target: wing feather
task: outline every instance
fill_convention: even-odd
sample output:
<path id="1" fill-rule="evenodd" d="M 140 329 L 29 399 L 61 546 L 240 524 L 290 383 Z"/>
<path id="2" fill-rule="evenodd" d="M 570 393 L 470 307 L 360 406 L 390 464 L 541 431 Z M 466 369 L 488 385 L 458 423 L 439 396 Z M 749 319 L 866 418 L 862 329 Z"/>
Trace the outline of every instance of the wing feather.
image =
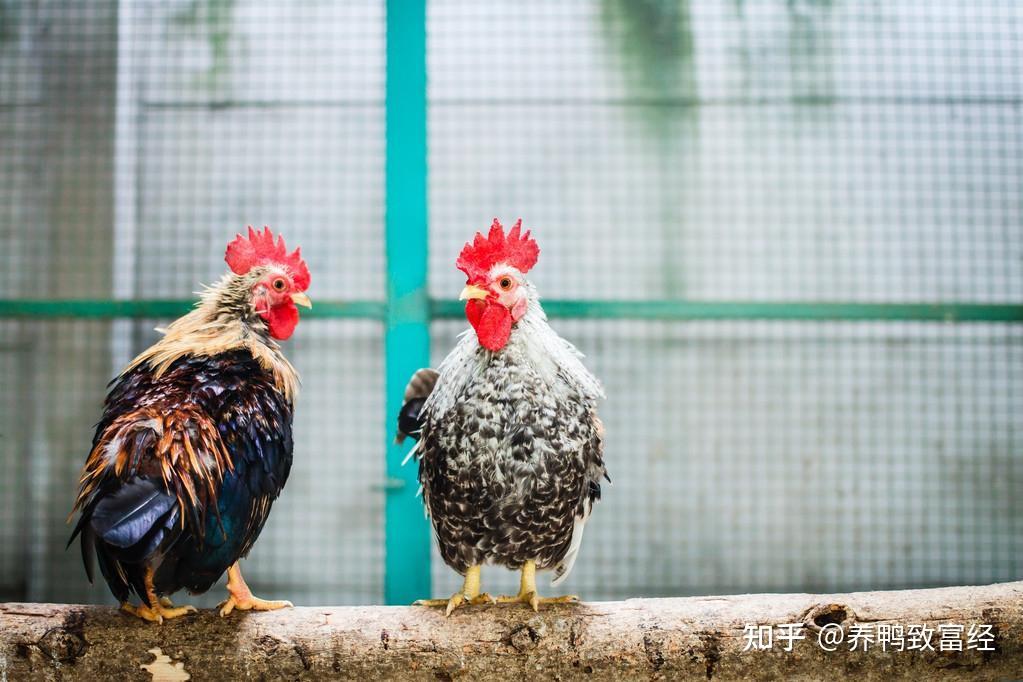
<path id="1" fill-rule="evenodd" d="M 594 506 L 601 496 L 600 480 L 605 479 L 610 482 L 603 458 L 604 438 L 604 427 L 602 422 L 593 410 L 591 416 L 592 436 L 584 454 L 587 470 L 586 480 L 574 519 L 572 535 L 568 549 L 565 555 L 555 567 L 551 581 L 552 586 L 559 586 L 571 573 L 581 548 L 584 530 Z"/>
<path id="2" fill-rule="evenodd" d="M 75 532 L 76 536 L 87 517 L 98 523 L 95 514 L 102 499 L 115 498 L 121 488 L 137 478 L 162 481 L 163 493 L 169 494 L 182 513 L 182 523 L 187 518 L 202 532 L 202 521 L 206 510 L 216 498 L 217 486 L 225 472 L 233 469 L 233 464 L 216 428 L 201 410 L 193 406 L 180 406 L 165 412 L 153 407 L 140 408 L 124 414 L 111 421 L 99 435 L 88 458 L 79 483 L 79 489 L 73 511 L 86 511 Z M 147 501 L 154 508 L 163 506 L 154 498 Z"/>

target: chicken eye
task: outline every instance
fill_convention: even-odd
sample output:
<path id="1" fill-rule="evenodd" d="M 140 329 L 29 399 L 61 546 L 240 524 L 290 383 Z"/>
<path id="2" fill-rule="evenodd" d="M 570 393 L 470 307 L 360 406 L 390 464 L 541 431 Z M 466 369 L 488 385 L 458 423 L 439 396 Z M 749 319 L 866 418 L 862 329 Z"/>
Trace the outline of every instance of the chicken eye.
<path id="1" fill-rule="evenodd" d="M 277 291 L 283 291 L 286 286 L 286 281 L 282 278 L 276 278 L 272 283 L 272 287 Z"/>
<path id="2" fill-rule="evenodd" d="M 499 287 L 504 291 L 508 291 L 513 287 L 513 282 L 511 278 L 507 276 L 500 278 L 498 283 Z"/>

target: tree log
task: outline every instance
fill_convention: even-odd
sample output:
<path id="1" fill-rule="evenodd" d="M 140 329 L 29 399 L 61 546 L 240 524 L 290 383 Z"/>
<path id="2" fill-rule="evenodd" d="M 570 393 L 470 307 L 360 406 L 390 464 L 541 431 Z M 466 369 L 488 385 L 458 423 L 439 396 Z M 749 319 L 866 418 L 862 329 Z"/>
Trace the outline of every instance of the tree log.
<path id="1" fill-rule="evenodd" d="M 1023 677 L 1023 581 L 988 586 L 822 595 L 778 594 L 634 600 L 541 607 L 538 614 L 521 605 L 465 606 L 446 619 L 441 610 L 422 607 L 303 607 L 268 613 L 236 613 L 222 619 L 210 610 L 157 625 L 144 622 L 108 607 L 46 604 L 0 604 L 0 680 L 128 680 L 343 679 L 502 680 L 547 679 L 745 679 L 854 677 L 858 680 L 923 679 L 1010 679 Z M 912 630 L 921 638 L 932 631 L 929 648 L 897 651 L 877 643 L 886 626 L 903 626 L 904 648 Z M 821 648 L 820 631 L 841 632 L 845 640 L 831 652 Z M 850 652 L 855 632 L 872 632 L 865 651 L 860 640 Z M 787 652 L 783 633 L 804 635 Z M 753 632 L 761 633 L 763 648 L 749 648 Z M 772 645 L 767 649 L 766 632 L 772 633 Z M 803 627 L 777 628 L 788 623 Z"/>

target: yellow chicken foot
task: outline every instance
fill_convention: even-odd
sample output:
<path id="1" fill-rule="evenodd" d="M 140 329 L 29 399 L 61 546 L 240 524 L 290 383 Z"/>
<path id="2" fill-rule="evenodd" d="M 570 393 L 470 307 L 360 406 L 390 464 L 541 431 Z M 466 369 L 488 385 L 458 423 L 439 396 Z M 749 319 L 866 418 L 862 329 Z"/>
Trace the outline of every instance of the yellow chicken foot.
<path id="1" fill-rule="evenodd" d="M 121 610 L 144 620 L 163 624 L 164 620 L 175 618 L 198 611 L 192 606 L 174 607 L 169 598 L 165 597 L 159 597 L 156 593 L 153 583 L 153 577 L 154 573 L 152 569 L 147 569 L 144 578 L 144 582 L 146 589 L 148 605 L 142 604 L 135 606 L 127 602 L 121 603 Z"/>
<path id="2" fill-rule="evenodd" d="M 527 560 L 521 570 L 520 589 L 518 594 L 513 596 L 499 596 L 496 601 L 500 603 L 525 603 L 530 605 L 534 611 L 538 611 L 540 604 L 553 604 L 574 603 L 579 601 L 579 597 L 574 595 L 568 595 L 557 597 L 540 597 L 537 592 L 535 577 L 536 566 L 534 560 Z"/>
<path id="3" fill-rule="evenodd" d="M 260 599 L 253 596 L 241 573 L 240 567 L 237 562 L 228 569 L 228 580 L 227 587 L 230 597 L 219 604 L 221 618 L 226 616 L 236 609 L 242 611 L 246 610 L 269 611 L 293 607 L 290 601 L 281 600 L 273 601 Z"/>
<path id="4" fill-rule="evenodd" d="M 477 605 L 482 604 L 491 604 L 496 603 L 492 596 L 486 593 L 480 593 L 480 566 L 470 566 L 466 573 L 462 589 L 447 599 L 426 599 L 417 601 L 412 605 L 432 607 L 446 607 L 445 615 L 449 616 L 457 608 L 463 604 Z"/>

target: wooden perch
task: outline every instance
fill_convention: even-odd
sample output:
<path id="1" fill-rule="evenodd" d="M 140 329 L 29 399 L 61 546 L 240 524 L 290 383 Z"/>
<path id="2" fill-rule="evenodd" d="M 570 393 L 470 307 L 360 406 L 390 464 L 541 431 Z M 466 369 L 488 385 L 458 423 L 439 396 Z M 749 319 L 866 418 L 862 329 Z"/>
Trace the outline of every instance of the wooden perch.
<path id="1" fill-rule="evenodd" d="M 237 613 L 223 620 L 211 610 L 159 625 L 142 622 L 108 607 L 41 604 L 0 604 L 0 680 L 151 680 L 314 679 L 318 678 L 451 680 L 604 679 L 634 678 L 805 679 L 846 676 L 861 680 L 916 679 L 1010 679 L 1023 677 L 1023 581 L 989 586 L 823 595 L 792 594 L 652 599 L 546 607 L 537 614 L 520 605 L 480 606 L 461 609 L 446 620 L 441 610 L 418 607 L 304 607 L 270 613 Z M 886 626 L 903 626 L 904 647 L 912 635 L 931 631 L 930 650 L 884 651 L 877 642 Z M 829 653 L 818 642 L 821 628 L 842 633 L 844 641 Z M 956 626 L 964 626 L 958 639 L 963 651 L 942 651 L 941 633 L 959 635 Z M 866 649 L 848 650 L 856 631 L 873 633 Z M 744 651 L 755 631 L 764 649 Z M 803 634 L 804 639 L 789 640 L 793 651 L 785 651 L 786 634 Z M 772 634 L 772 648 L 766 648 L 768 631 Z M 803 627 L 778 628 L 795 622 Z M 746 625 L 770 627 L 754 631 Z"/>

